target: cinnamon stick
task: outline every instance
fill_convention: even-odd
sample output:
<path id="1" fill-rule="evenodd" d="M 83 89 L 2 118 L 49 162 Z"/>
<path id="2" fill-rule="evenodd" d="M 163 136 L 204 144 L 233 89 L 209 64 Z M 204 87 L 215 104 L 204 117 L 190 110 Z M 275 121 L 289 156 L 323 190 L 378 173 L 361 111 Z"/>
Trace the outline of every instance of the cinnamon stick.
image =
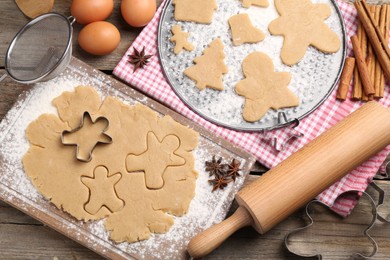
<path id="1" fill-rule="evenodd" d="M 354 84 L 353 88 L 352 99 L 355 99 L 360 100 L 362 97 L 362 90 L 361 81 L 357 66 L 355 66 L 354 73 Z"/>
<path id="2" fill-rule="evenodd" d="M 368 59 L 367 58 L 367 54 L 368 44 L 369 44 L 367 39 L 367 35 L 364 29 L 363 24 L 361 25 L 362 29 L 360 43 L 362 45 L 360 45 L 362 52 L 364 60 Z"/>
<path id="3" fill-rule="evenodd" d="M 357 10 L 359 18 L 364 28 L 376 54 L 386 78 L 390 80 L 390 52 L 389 47 L 385 43 L 384 36 L 380 33 L 378 34 L 379 30 L 373 24 L 373 19 L 371 15 L 368 11 L 367 4 L 363 1 L 356 1 L 354 4 Z"/>
<path id="4" fill-rule="evenodd" d="M 367 66 L 367 69 L 369 74 L 369 78 L 372 85 L 374 88 L 373 77 L 373 52 L 371 44 L 367 40 L 367 36 L 364 32 L 363 37 L 363 44 L 361 48 L 361 49 L 363 53 L 363 58 L 365 57 L 365 61 Z M 369 99 L 369 94 L 368 94 L 364 91 L 363 90 L 361 100 L 364 101 L 368 101 Z M 364 54 L 365 52 L 366 54 L 365 56 Z"/>
<path id="5" fill-rule="evenodd" d="M 386 28 L 385 28 L 386 30 L 385 35 L 386 43 L 388 43 L 389 31 L 390 27 L 389 29 L 390 25 L 390 7 L 387 3 L 386 5 L 386 15 L 387 13 L 386 18 Z"/>
<path id="6" fill-rule="evenodd" d="M 357 36 L 352 36 L 351 39 L 355 56 L 356 62 L 359 72 L 361 80 L 363 85 L 364 91 L 367 96 L 375 94 L 375 91 L 372 85 L 367 67 L 365 60 L 364 60 L 362 52 L 360 47 L 359 46 L 359 42 Z"/>
<path id="7" fill-rule="evenodd" d="M 353 87 L 352 98 L 355 99 L 360 100 L 362 97 L 362 86 L 360 77 L 359 72 L 357 66 L 355 66 L 354 71 L 354 82 Z M 359 20 L 357 35 L 360 45 L 361 48 L 363 44 L 362 35 L 363 34 L 365 33 L 361 23 Z"/>
<path id="8" fill-rule="evenodd" d="M 374 87 L 376 92 L 374 97 L 381 98 L 383 97 L 383 92 L 384 86 L 383 73 L 378 60 L 377 60 L 375 64 L 375 72 Z M 377 24 L 381 32 L 384 36 L 384 29 L 386 18 L 385 16 L 387 15 L 386 10 L 386 6 L 384 5 L 382 6 L 377 6 L 376 9 L 375 16 Z"/>
<path id="9" fill-rule="evenodd" d="M 366 12 L 367 16 L 369 19 L 370 24 L 373 26 L 374 32 L 378 38 L 380 43 L 388 58 L 390 58 L 390 49 L 387 44 L 383 44 L 387 41 L 386 40 L 384 36 L 381 32 L 379 28 L 376 26 L 375 25 L 375 21 L 374 17 L 370 11 L 370 7 L 368 5 L 365 0 L 360 0 L 361 4 Z"/>
<path id="10" fill-rule="evenodd" d="M 364 101 L 368 101 L 369 100 L 369 96 L 366 94 L 365 94 L 364 90 L 362 93 L 362 97 L 361 100 Z"/>
<path id="11" fill-rule="evenodd" d="M 366 61 L 368 68 L 370 76 L 370 79 L 373 86 L 375 92 L 373 95 L 368 97 L 368 100 L 373 100 L 375 94 L 376 94 L 377 90 L 375 86 L 376 86 L 375 78 L 376 70 L 376 57 L 373 51 L 373 48 L 370 42 L 368 45 L 368 52 L 367 57 L 368 61 Z M 373 23 L 376 27 L 378 26 L 377 21 L 377 11 L 376 13 L 377 7 L 378 6 L 372 5 L 368 7 L 371 14 L 374 19 Z"/>
<path id="12" fill-rule="evenodd" d="M 355 66 L 355 58 L 351 57 L 347 57 L 345 61 L 345 63 L 341 77 L 337 93 L 337 99 L 341 100 L 345 100 L 347 96 L 350 84 L 354 70 Z"/>
<path id="13" fill-rule="evenodd" d="M 385 34 L 384 32 L 385 38 L 385 45 L 388 46 L 389 31 L 390 27 L 390 5 L 388 4 L 384 5 L 386 6 L 386 15 L 385 30 Z"/>
<path id="14" fill-rule="evenodd" d="M 369 59 L 369 55 L 371 55 L 369 49 L 370 43 L 368 42 L 367 35 L 362 24 L 362 29 L 360 42 L 360 46 L 362 53 L 362 57 L 366 63 L 367 65 L 368 72 L 370 73 L 370 71 L 368 65 Z M 361 78 L 361 96 L 360 100 L 364 101 L 368 101 L 368 96 L 364 90 L 363 82 Z"/>
<path id="15" fill-rule="evenodd" d="M 386 27 L 387 29 L 388 13 L 388 5 L 384 4 L 381 8 L 380 15 L 379 27 L 384 36 L 385 34 L 385 39 L 389 38 L 388 37 Z M 380 68 L 380 75 L 379 92 L 378 97 L 381 98 L 384 96 L 385 79 L 384 76 L 383 72 Z"/>

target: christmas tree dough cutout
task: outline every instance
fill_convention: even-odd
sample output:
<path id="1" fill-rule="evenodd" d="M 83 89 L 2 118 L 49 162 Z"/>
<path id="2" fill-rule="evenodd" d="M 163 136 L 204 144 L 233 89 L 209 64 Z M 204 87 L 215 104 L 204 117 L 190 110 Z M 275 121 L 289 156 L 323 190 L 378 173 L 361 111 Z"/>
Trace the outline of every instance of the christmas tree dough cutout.
<path id="1" fill-rule="evenodd" d="M 253 5 L 261 7 L 268 7 L 269 5 L 269 4 L 268 0 L 241 0 L 242 2 L 243 7 L 249 8 L 250 7 Z"/>
<path id="2" fill-rule="evenodd" d="M 265 36 L 263 32 L 253 26 L 248 14 L 242 13 L 244 14 L 238 14 L 231 17 L 230 17 L 228 21 L 231 29 L 233 45 L 238 46 L 243 44 L 244 43 L 256 43 L 261 41 L 264 40 Z"/>
<path id="3" fill-rule="evenodd" d="M 84 208 L 89 214 L 94 215 L 98 213 L 101 208 L 106 207 L 111 213 L 116 212 L 121 210 L 124 205 L 124 201 L 119 198 L 116 193 L 115 186 L 121 179 L 121 174 L 119 173 L 110 176 L 107 168 L 103 166 L 98 166 L 94 171 L 94 176 L 93 178 L 85 176 L 81 178 L 82 183 L 90 190 L 88 203 L 85 203 Z"/>
<path id="4" fill-rule="evenodd" d="M 126 166 L 128 173 L 142 171 L 145 173 L 145 182 L 148 189 L 161 189 L 164 185 L 163 175 L 168 167 L 184 165 L 186 162 L 183 158 L 175 154 L 175 153 L 180 146 L 180 139 L 174 135 L 166 135 L 161 142 L 153 132 L 149 132 L 147 135 L 147 150 L 139 155 L 129 154 L 126 159 Z"/>
<path id="5" fill-rule="evenodd" d="M 71 131 L 64 131 L 61 136 L 62 143 L 65 145 L 76 146 L 76 158 L 81 161 L 88 162 L 92 160 L 92 153 L 95 148 L 98 144 L 109 144 L 112 142 L 112 138 L 105 133 L 108 128 L 109 124 L 108 120 L 104 117 L 100 117 L 93 121 L 91 116 L 87 111 L 83 115 L 82 120 L 80 126 L 75 129 Z"/>
<path id="6" fill-rule="evenodd" d="M 203 55 L 196 58 L 194 60 L 195 65 L 192 66 L 184 71 L 184 74 L 195 81 L 197 86 L 199 90 L 203 90 L 207 87 L 218 90 L 223 90 L 224 88 L 222 77 L 222 75 L 227 73 L 228 69 L 224 62 L 225 55 L 224 52 L 224 46 L 221 40 L 217 38 L 203 51 Z"/>
<path id="7" fill-rule="evenodd" d="M 212 22 L 212 18 L 215 10 L 217 9 L 217 5 L 216 0 L 173 0 L 173 4 L 175 7 L 174 16 L 175 20 L 180 21 L 188 21 L 205 24 L 209 24 Z"/>
<path id="8" fill-rule="evenodd" d="M 172 31 L 173 35 L 170 40 L 171 42 L 175 43 L 174 52 L 176 54 L 178 54 L 184 49 L 188 51 L 190 51 L 194 50 L 194 45 L 188 41 L 189 33 L 187 32 L 182 31 L 182 29 L 180 25 L 175 25 L 173 26 L 172 27 Z"/>
<path id="9" fill-rule="evenodd" d="M 236 90 L 237 94 L 246 98 L 243 113 L 243 118 L 249 122 L 256 122 L 264 116 L 270 108 L 275 109 L 298 106 L 299 105 L 299 101 L 296 95 L 288 89 L 288 85 L 291 79 L 291 75 L 286 72 L 275 72 L 273 62 L 266 54 L 259 52 L 253 52 L 245 58 L 242 65 L 244 74 L 246 78 L 238 83 L 236 86 Z"/>
<path id="10" fill-rule="evenodd" d="M 309 0 L 291 0 L 287 1 L 283 0 L 275 0 L 275 5 L 280 17 L 271 22 L 269 26 L 269 30 L 271 34 L 284 36 L 284 41 L 281 53 L 281 60 L 287 65 L 293 65 L 299 62 L 304 56 L 309 46 L 312 46 L 325 53 L 336 53 L 340 48 L 341 42 L 337 34 L 328 27 L 324 22 L 331 14 L 331 10 L 328 4 L 314 4 Z"/>

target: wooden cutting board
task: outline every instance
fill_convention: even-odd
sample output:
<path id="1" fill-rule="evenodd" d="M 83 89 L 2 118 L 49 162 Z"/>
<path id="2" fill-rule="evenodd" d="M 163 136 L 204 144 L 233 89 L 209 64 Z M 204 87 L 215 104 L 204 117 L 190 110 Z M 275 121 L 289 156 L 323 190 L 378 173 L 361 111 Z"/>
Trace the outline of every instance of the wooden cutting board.
<path id="1" fill-rule="evenodd" d="M 50 12 L 52 9 L 54 4 L 54 0 L 15 0 L 15 2 L 18 6 L 21 11 L 28 17 L 33 19 L 40 15 Z"/>
<path id="2" fill-rule="evenodd" d="M 127 259 L 132 258 L 155 259 L 182 259 L 186 257 L 186 247 L 189 240 L 203 230 L 224 219 L 236 194 L 255 161 L 254 157 L 244 152 L 225 141 L 214 136 L 191 121 L 124 84 L 87 65 L 73 57 L 71 63 L 64 73 L 49 83 L 39 83 L 33 86 L 31 90 L 24 92 L 0 124 L 0 199 L 22 211 L 81 244 L 110 259 Z M 78 85 L 91 85 L 103 96 L 114 96 L 129 104 L 133 104 L 138 102 L 148 106 L 162 115 L 169 115 L 179 122 L 192 128 L 200 133 L 199 146 L 194 152 L 196 160 L 196 168 L 199 173 L 197 183 L 196 194 L 191 204 L 189 212 L 181 218 L 176 218 L 175 223 L 167 234 L 160 235 L 154 235 L 148 240 L 132 244 L 124 243 L 118 244 L 108 239 L 108 233 L 104 230 L 102 221 L 84 223 L 59 210 L 39 194 L 24 172 L 21 160 L 29 145 L 24 136 L 26 127 L 42 113 L 56 113 L 55 108 L 50 106 L 50 101 L 65 91 L 71 91 Z M 223 191 L 212 193 L 208 183 L 209 176 L 204 170 L 204 161 L 211 159 L 212 155 L 220 156 L 227 161 L 235 158 L 241 161 L 243 177 L 231 184 Z"/>

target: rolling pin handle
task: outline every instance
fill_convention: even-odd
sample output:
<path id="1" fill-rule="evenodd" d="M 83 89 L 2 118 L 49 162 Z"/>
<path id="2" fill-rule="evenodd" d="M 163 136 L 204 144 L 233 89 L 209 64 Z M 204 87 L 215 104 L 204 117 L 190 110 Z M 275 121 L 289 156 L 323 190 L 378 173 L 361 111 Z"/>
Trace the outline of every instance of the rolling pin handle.
<path id="1" fill-rule="evenodd" d="M 253 221 L 252 217 L 248 211 L 244 207 L 240 206 L 232 216 L 220 223 L 215 225 L 199 234 L 192 239 L 188 245 L 187 250 L 191 257 L 197 259 L 202 257 L 210 253 L 219 246 L 231 235 L 238 230 L 244 227 L 252 225 Z"/>

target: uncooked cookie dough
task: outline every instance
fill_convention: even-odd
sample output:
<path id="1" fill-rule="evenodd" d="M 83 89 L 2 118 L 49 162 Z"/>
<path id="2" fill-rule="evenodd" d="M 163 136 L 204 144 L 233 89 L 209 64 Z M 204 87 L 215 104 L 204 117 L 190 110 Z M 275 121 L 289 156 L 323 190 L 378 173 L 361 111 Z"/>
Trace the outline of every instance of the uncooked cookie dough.
<path id="1" fill-rule="evenodd" d="M 243 118 L 249 122 L 254 122 L 260 120 L 267 112 L 270 108 L 277 109 L 288 107 L 299 106 L 299 101 L 296 95 L 291 91 L 287 87 L 291 79 L 291 75 L 286 72 L 275 72 L 273 62 L 266 54 L 259 52 L 253 52 L 245 58 L 242 65 L 244 74 L 246 78 L 238 83 L 236 86 L 236 90 L 237 94 L 246 98 L 243 113 Z"/>
<path id="2" fill-rule="evenodd" d="M 198 23 L 209 24 L 212 22 L 213 15 L 215 10 L 217 9 L 217 5 L 216 0 L 173 0 L 173 4 L 175 7 L 174 16 L 175 20 L 180 21 L 190 21 Z"/>
<path id="3" fill-rule="evenodd" d="M 175 43 L 174 52 L 176 54 L 178 54 L 184 49 L 188 51 L 190 51 L 194 50 L 194 48 L 193 44 L 188 41 L 189 33 L 182 31 L 181 26 L 179 25 L 175 25 L 173 26 L 172 27 L 172 31 L 173 35 L 170 40 L 170 41 Z"/>
<path id="4" fill-rule="evenodd" d="M 244 43 L 256 43 L 262 41 L 265 37 L 264 33 L 260 30 L 253 26 L 248 14 L 242 13 L 244 14 L 238 14 L 231 17 L 230 17 L 228 21 L 231 29 L 232 35 L 232 40 L 234 45 L 237 46 L 241 45 Z"/>
<path id="5" fill-rule="evenodd" d="M 126 167 L 128 172 L 144 171 L 146 186 L 150 189 L 161 189 L 164 184 L 163 177 L 166 167 L 185 165 L 185 160 L 181 157 L 175 154 L 175 152 L 181 144 L 179 138 L 174 135 L 169 135 L 160 141 L 152 131 L 147 134 L 147 144 L 148 148 L 140 154 L 129 154 L 126 160 Z"/>
<path id="6" fill-rule="evenodd" d="M 195 81 L 196 81 L 196 85 L 200 90 L 204 90 L 207 87 L 212 88 L 218 90 L 223 90 L 224 88 L 222 77 L 222 75 L 227 73 L 228 69 L 224 62 L 225 55 L 224 52 L 224 46 L 221 40 L 218 38 L 210 43 L 209 47 L 203 51 L 203 55 L 198 57 L 193 60 L 195 64 L 184 71 L 184 74 Z"/>
<path id="7" fill-rule="evenodd" d="M 331 10 L 328 4 L 314 4 L 309 0 L 275 0 L 275 5 L 280 17 L 273 21 L 269 26 L 269 30 L 271 34 L 284 36 L 284 42 L 281 54 L 282 61 L 287 65 L 293 65 L 299 62 L 304 56 L 307 50 L 310 45 L 325 53 L 336 53 L 340 48 L 341 42 L 337 34 L 330 29 L 324 22 L 331 14 Z"/>
<path id="8" fill-rule="evenodd" d="M 269 5 L 269 4 L 268 0 L 240 0 L 242 1 L 242 5 L 247 8 L 251 7 L 253 5 L 263 7 L 268 7 Z"/>
<path id="9" fill-rule="evenodd" d="M 81 177 L 82 183 L 89 188 L 90 194 L 88 202 L 84 205 L 84 209 L 89 213 L 93 215 L 97 213 L 102 207 L 106 207 L 110 212 L 116 212 L 122 209 L 125 203 L 117 196 L 115 187 L 122 177 L 120 173 L 113 174 L 109 175 L 108 169 L 103 166 L 98 166 L 94 171 L 94 175 L 92 178 L 88 177 Z"/>
<path id="10" fill-rule="evenodd" d="M 77 87 L 74 92 L 65 92 L 52 101 L 59 115 L 44 114 L 30 124 L 26 130 L 26 135 L 31 147 L 23 158 L 23 165 L 26 173 L 34 185 L 46 199 L 50 200 L 56 207 L 65 211 L 79 220 L 89 221 L 105 218 L 105 227 L 110 233 L 110 238 L 117 242 L 133 242 L 149 238 L 150 233 L 166 233 L 173 224 L 173 215 L 182 216 L 187 212 L 191 201 L 194 196 L 197 173 L 194 167 L 194 157 L 192 152 L 198 145 L 198 133 L 176 122 L 169 116 L 160 117 L 156 112 L 141 104 L 129 106 L 112 97 L 106 97 L 103 102 L 92 87 Z M 83 162 L 76 159 L 76 146 L 64 146 L 61 141 L 61 133 L 77 128 L 85 111 L 91 114 L 93 123 L 99 117 L 107 118 L 109 126 L 105 133 L 112 138 L 112 143 L 96 147 L 92 152 L 92 161 Z M 88 138 L 99 138 L 96 134 Z"/>

